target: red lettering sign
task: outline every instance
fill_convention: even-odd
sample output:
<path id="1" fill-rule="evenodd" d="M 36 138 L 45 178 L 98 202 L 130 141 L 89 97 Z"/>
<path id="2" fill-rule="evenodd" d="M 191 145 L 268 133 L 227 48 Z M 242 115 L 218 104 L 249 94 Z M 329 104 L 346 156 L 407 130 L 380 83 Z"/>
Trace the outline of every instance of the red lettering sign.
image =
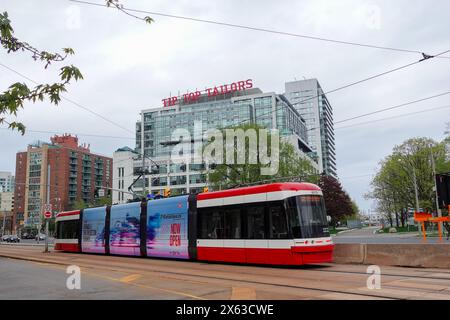
<path id="1" fill-rule="evenodd" d="M 170 238 L 170 246 L 181 246 L 181 224 L 179 223 L 174 223 L 176 224 L 171 224 L 170 231 L 171 229 Z"/>
<path id="2" fill-rule="evenodd" d="M 252 79 L 248 79 L 243 81 L 234 82 L 230 84 L 226 84 L 205 89 L 204 91 L 207 97 L 212 97 L 226 94 L 253 88 L 253 84 Z M 200 99 L 201 95 L 201 91 L 197 91 L 183 94 L 182 99 L 183 103 L 187 104 L 196 102 Z M 168 107 L 173 106 L 179 103 L 178 97 L 171 97 L 162 99 L 163 105 L 164 107 Z"/>

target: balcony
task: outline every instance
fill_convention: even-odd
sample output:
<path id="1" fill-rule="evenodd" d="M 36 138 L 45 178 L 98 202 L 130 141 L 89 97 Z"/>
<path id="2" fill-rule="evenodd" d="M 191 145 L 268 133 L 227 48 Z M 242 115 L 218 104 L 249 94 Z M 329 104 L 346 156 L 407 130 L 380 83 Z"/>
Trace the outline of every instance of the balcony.
<path id="1" fill-rule="evenodd" d="M 102 169 L 103 167 L 103 162 L 95 162 L 94 168 L 97 169 Z"/>

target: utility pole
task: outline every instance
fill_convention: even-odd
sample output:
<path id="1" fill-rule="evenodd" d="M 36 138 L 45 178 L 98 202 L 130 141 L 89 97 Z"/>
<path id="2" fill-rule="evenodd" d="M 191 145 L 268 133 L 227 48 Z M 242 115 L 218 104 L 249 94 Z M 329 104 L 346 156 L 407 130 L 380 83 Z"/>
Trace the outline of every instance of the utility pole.
<path id="1" fill-rule="evenodd" d="M 145 163 L 145 158 L 143 153 L 142 155 L 142 168 L 143 184 L 143 189 L 142 194 L 143 192 L 143 197 L 146 197 L 145 191 L 146 187 L 146 180 Z"/>
<path id="2" fill-rule="evenodd" d="M 413 179 L 415 192 L 415 198 L 416 208 L 416 212 L 418 212 L 420 211 L 419 204 L 418 193 L 418 189 L 416 175 L 414 166 L 412 166 L 413 175 Z M 418 229 L 420 234 L 423 235 L 423 233 L 420 227 L 420 223 L 418 223 Z"/>
<path id="3" fill-rule="evenodd" d="M 416 212 L 418 212 L 420 211 L 418 195 L 418 189 L 416 176 L 415 169 L 416 168 L 412 167 L 413 175 L 413 180 L 415 192 L 415 196 Z"/>
<path id="4" fill-rule="evenodd" d="M 432 150 L 430 145 L 431 160 L 433 176 L 435 193 L 435 197 L 436 207 L 438 215 L 438 217 L 441 217 L 442 215 L 441 208 L 440 210 L 439 203 L 437 190 L 436 177 L 436 172 L 434 158 Z"/>
<path id="5" fill-rule="evenodd" d="M 436 210 L 437 210 L 438 217 L 442 217 L 442 213 L 440 207 L 439 208 L 439 203 L 437 189 L 436 176 L 436 172 L 434 158 L 432 149 L 432 145 L 430 143 L 429 148 L 430 146 L 430 150 L 432 169 L 433 177 L 435 193 Z M 443 222 L 439 222 L 439 230 L 442 230 L 443 226 Z"/>
<path id="6" fill-rule="evenodd" d="M 2 230 L 2 238 L 4 235 L 5 230 L 6 216 L 6 209 L 4 209 L 3 221 Z"/>
<path id="7" fill-rule="evenodd" d="M 145 164 L 145 159 L 144 140 L 144 116 L 144 112 L 141 112 L 141 150 L 142 162 L 142 166 L 143 186 L 143 192 L 142 190 L 143 197 L 146 197 L 145 191 L 146 183 Z"/>
<path id="8" fill-rule="evenodd" d="M 49 226 L 49 218 L 45 218 L 45 246 L 44 253 L 47 253 L 48 251 L 48 244 Z M 47 192 L 46 196 L 47 200 L 46 199 L 47 204 L 50 204 L 50 164 L 48 164 L 47 175 Z M 38 233 L 38 237 L 39 239 L 39 235 Z"/>

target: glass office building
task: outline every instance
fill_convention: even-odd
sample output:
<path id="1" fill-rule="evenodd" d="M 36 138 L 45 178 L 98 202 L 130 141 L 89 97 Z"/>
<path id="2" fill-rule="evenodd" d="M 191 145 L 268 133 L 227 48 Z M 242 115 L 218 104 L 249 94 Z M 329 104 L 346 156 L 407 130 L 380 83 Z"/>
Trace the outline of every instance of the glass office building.
<path id="1" fill-rule="evenodd" d="M 194 103 L 187 104 L 180 101 L 177 105 L 159 108 L 143 110 L 141 114 L 141 121 L 136 123 L 136 152 L 145 154 L 144 164 L 142 158 L 134 160 L 133 165 L 136 178 L 142 170 L 143 164 L 146 169 L 152 168 L 146 178 L 146 189 L 151 192 L 160 191 L 166 186 L 170 186 L 172 194 L 191 193 L 200 191 L 206 184 L 205 165 L 197 163 L 183 164 L 175 164 L 170 161 L 170 157 L 174 144 L 172 140 L 172 133 L 177 129 L 181 128 L 186 129 L 194 136 L 194 125 L 201 123 L 202 133 L 209 129 L 218 128 L 216 129 L 247 123 L 255 123 L 269 129 L 278 129 L 285 140 L 293 144 L 299 155 L 310 160 L 313 166 L 318 169 L 318 165 L 310 156 L 313 152 L 308 144 L 306 123 L 299 113 L 284 96 L 272 92 L 264 93 L 258 87 L 212 97 L 208 97 L 205 93 Z M 136 182 L 134 191 L 142 190 L 143 179 Z M 153 161 L 159 165 L 153 165 Z"/>
<path id="2" fill-rule="evenodd" d="M 333 110 L 317 79 L 307 79 L 285 83 L 285 96 L 299 113 L 305 120 L 308 131 L 308 143 L 311 147 L 317 156 L 320 172 L 337 178 L 336 157 L 333 118 Z"/>

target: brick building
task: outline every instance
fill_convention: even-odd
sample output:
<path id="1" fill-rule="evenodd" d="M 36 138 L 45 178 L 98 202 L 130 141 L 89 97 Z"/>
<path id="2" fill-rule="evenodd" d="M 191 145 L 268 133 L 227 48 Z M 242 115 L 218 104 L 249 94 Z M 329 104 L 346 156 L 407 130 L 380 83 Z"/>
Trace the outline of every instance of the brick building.
<path id="1" fill-rule="evenodd" d="M 81 199 L 88 203 L 92 203 L 95 197 L 96 188 L 111 187 L 112 183 L 112 158 L 94 154 L 90 152 L 89 145 L 78 145 L 78 138 L 70 135 L 55 136 L 48 143 L 39 141 L 28 146 L 27 151 L 16 153 L 16 174 L 14 217 L 14 223 L 16 227 L 27 226 L 33 226 L 39 224 L 43 211 L 43 205 L 49 200 L 54 212 L 68 210 L 74 202 Z M 47 190 L 48 180 L 51 188 L 47 198 Z"/>

